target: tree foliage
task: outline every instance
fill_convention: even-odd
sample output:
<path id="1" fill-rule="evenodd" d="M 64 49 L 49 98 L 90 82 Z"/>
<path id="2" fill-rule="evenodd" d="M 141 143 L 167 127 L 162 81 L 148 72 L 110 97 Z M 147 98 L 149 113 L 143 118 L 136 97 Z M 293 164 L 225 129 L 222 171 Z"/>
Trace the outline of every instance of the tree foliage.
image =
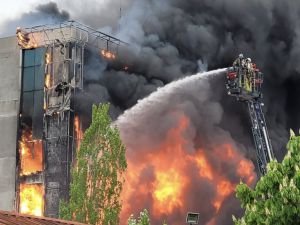
<path id="1" fill-rule="evenodd" d="M 72 169 L 72 179 L 70 187 L 70 198 L 69 202 L 61 202 L 60 207 L 60 217 L 64 219 L 73 220 L 94 225 L 114 225 L 119 223 L 119 215 L 121 208 L 120 195 L 124 181 L 123 175 L 127 166 L 125 155 L 125 148 L 121 141 L 119 132 L 117 128 L 111 126 L 111 120 L 108 114 L 109 107 L 108 103 L 97 106 L 93 106 L 92 118 L 92 122 L 89 128 L 85 131 L 83 140 L 77 155 L 76 165 Z"/>
<path id="2" fill-rule="evenodd" d="M 300 136 L 295 136 L 294 132 L 291 131 L 291 137 L 287 147 L 288 151 L 281 164 L 276 161 L 276 160 L 269 163 L 267 167 L 267 172 L 258 182 L 254 190 L 253 190 L 243 183 L 239 184 L 236 189 L 236 197 L 240 200 L 245 211 L 244 216 L 240 219 L 236 219 L 233 215 L 233 218 L 235 225 L 249 225 L 264 224 L 269 225 L 300 224 L 300 169 L 299 171 L 300 163 Z"/>
<path id="3" fill-rule="evenodd" d="M 150 220 L 148 211 L 145 208 L 140 214 L 138 218 L 136 219 L 132 214 L 129 218 L 127 222 L 128 222 L 128 225 L 150 225 Z M 166 225 L 168 224 L 164 221 L 162 225 Z"/>
<path id="4" fill-rule="evenodd" d="M 128 225 L 150 225 L 150 220 L 148 212 L 145 208 L 140 214 L 138 218 L 136 220 L 133 215 L 130 216 L 128 220 Z"/>

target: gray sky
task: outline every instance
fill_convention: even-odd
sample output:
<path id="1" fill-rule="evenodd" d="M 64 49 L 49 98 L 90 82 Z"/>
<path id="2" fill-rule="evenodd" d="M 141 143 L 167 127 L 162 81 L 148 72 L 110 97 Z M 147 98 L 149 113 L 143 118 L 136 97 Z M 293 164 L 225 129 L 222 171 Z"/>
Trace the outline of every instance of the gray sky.
<path id="1" fill-rule="evenodd" d="M 33 10 L 37 5 L 46 3 L 52 1 L 50 0 L 0 0 L 0 30 L 3 29 L 3 24 L 8 20 L 18 18 L 20 14 Z M 85 11 L 100 12 L 105 8 L 103 7 L 112 1 L 110 0 L 51 0 L 57 3 L 58 7 L 65 10 L 69 12 L 71 16 L 71 18 L 78 19 L 76 15 L 84 13 Z M 119 9 L 115 8 L 114 11 L 118 12 Z M 123 0 L 119 0 L 120 4 L 121 4 Z"/>
<path id="2" fill-rule="evenodd" d="M 23 12 L 28 12 L 38 4 L 46 2 L 49 2 L 49 0 L 0 0 L 1 4 L 0 11 L 1 18 L 0 16 L 0 24 L 4 24 L 2 23 L 6 21 L 4 20 L 15 18 L 19 16 L 17 15 Z"/>

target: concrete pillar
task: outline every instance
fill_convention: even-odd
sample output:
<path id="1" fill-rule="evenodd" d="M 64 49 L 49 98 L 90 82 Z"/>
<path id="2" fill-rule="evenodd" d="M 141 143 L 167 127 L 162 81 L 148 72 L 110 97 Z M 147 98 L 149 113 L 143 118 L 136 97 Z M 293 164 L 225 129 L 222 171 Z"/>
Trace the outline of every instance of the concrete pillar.
<path id="1" fill-rule="evenodd" d="M 16 186 L 15 182 L 16 172 L 16 162 L 17 140 L 17 134 L 20 98 L 20 85 L 21 81 L 20 74 L 20 51 L 15 37 L 0 38 L 0 182 L 0 210 L 9 210 L 7 211 L 15 210 L 15 193 Z"/>

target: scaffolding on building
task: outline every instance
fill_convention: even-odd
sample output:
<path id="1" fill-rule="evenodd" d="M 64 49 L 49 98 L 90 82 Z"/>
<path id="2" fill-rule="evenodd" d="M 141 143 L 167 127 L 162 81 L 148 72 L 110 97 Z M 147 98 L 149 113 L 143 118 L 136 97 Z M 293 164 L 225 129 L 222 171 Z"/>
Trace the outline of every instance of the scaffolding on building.
<path id="1" fill-rule="evenodd" d="M 85 49 L 89 46 L 98 49 L 100 55 L 104 57 L 114 59 L 118 52 L 119 45 L 126 45 L 126 43 L 116 38 L 74 21 L 69 21 L 64 23 L 53 25 L 45 25 L 22 29 L 18 27 L 17 32 L 19 46 L 26 51 L 30 51 L 36 48 L 45 48 L 44 55 L 40 60 L 44 60 L 44 107 L 43 134 L 44 164 L 45 171 L 43 172 L 45 195 L 45 215 L 52 217 L 57 217 L 59 209 L 59 201 L 63 199 L 67 200 L 70 180 L 70 170 L 78 144 L 83 135 L 78 135 L 76 128 L 81 127 L 81 124 L 78 125 L 78 113 L 75 108 L 74 100 L 78 91 L 83 90 L 83 79 L 84 55 Z"/>
<path id="2" fill-rule="evenodd" d="M 86 44 L 90 46 L 94 47 L 100 50 L 106 50 L 117 54 L 119 45 L 128 45 L 127 43 L 122 41 L 119 39 L 87 26 L 78 22 L 74 21 L 68 21 L 60 24 L 45 25 L 41 25 L 22 29 L 24 33 L 28 34 L 28 37 L 31 43 L 30 47 L 46 46 L 50 45 L 54 42 L 58 40 L 63 43 L 72 42 L 81 44 L 85 45 Z"/>

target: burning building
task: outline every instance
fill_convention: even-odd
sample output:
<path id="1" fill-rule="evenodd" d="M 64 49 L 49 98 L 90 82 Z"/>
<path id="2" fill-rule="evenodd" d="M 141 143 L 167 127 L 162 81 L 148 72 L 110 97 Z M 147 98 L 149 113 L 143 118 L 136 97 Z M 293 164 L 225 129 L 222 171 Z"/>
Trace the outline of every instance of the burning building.
<path id="1" fill-rule="evenodd" d="M 39 208 L 29 209 L 48 215 L 49 195 L 57 207 L 58 196 L 63 197 L 65 181 L 55 175 L 60 168 L 67 180 L 67 169 L 75 150 L 73 131 L 82 126 L 83 118 L 77 113 L 86 107 L 86 102 L 109 101 L 120 113 L 132 107 L 141 99 L 163 86 L 177 79 L 202 71 L 228 66 L 238 53 L 245 52 L 258 63 L 266 75 L 266 87 L 264 91 L 268 124 L 275 155 L 280 158 L 284 153 L 290 127 L 299 129 L 299 106 L 298 101 L 300 80 L 298 63 L 299 27 L 297 22 L 299 3 L 286 1 L 246 1 L 237 5 L 235 1 L 156 1 L 138 0 L 132 2 L 118 21 L 113 25 L 106 20 L 107 11 L 112 16 L 112 5 L 117 1 L 108 1 L 102 12 L 93 4 L 85 4 L 86 9 L 70 16 L 100 29 L 111 24 L 117 35 L 131 44 L 137 51 L 127 56 L 129 66 L 120 67 L 126 71 L 103 70 L 101 65 L 90 67 L 91 73 L 84 73 L 83 78 L 89 78 L 88 97 L 81 98 L 82 88 L 72 74 L 80 64 L 87 68 L 85 57 L 79 64 L 74 63 L 73 45 L 83 46 L 85 56 L 87 45 L 101 46 L 96 55 L 111 60 L 117 57 L 115 45 L 107 44 L 108 36 L 81 26 L 71 29 L 65 27 L 38 27 L 31 29 L 18 29 L 18 38 L 4 38 L 0 40 L 0 128 L 0 177 L 3 182 L 0 186 L 0 208 L 9 210 L 22 208 L 20 197 L 30 199 L 30 193 L 39 192 L 43 201 Z M 143 109 L 139 103 L 140 112 L 127 117 L 120 129 L 128 151 L 129 171 L 136 170 L 129 174 L 125 197 L 124 218 L 147 207 L 156 224 L 161 224 L 162 220 L 181 222 L 187 210 L 202 212 L 200 222 L 218 221 L 214 224 L 232 224 L 231 215 L 240 205 L 234 201 L 233 187 L 243 177 L 249 184 L 253 179 L 253 166 L 248 159 L 255 159 L 249 126 L 250 122 L 246 110 L 227 97 L 224 88 L 224 76 L 203 84 L 189 83 L 187 90 L 182 87 L 168 95 L 152 97 Z M 36 11 L 22 14 L 20 19 L 12 21 L 3 30 L 14 28 L 23 21 L 29 23 L 54 18 L 62 20 L 68 19 L 68 14 L 55 7 L 55 2 L 37 6 Z M 35 86 L 24 92 L 21 81 L 26 71 L 31 70 Z M 24 97 L 39 102 L 41 112 L 32 107 L 27 114 L 34 115 L 33 119 L 27 118 Z M 42 59 L 24 67 L 26 53 L 36 56 L 40 54 Z M 39 67 L 42 71 L 42 82 L 35 77 Z M 32 188 L 20 195 L 19 188 L 26 188 L 28 183 Z M 84 38 L 85 30 L 89 30 L 88 40 Z M 29 210 L 25 201 L 22 209 Z M 65 77 L 69 77 L 59 81 L 55 77 Z M 82 135 L 78 131 L 77 140 Z M 69 117 L 67 108 L 70 103 Z M 22 50 L 16 44 L 18 40 Z M 67 71 L 65 65 L 71 65 Z M 56 71 L 62 71 L 59 76 Z M 42 97 L 36 93 L 43 93 Z M 71 91 L 70 102 L 68 97 Z"/>
<path id="2" fill-rule="evenodd" d="M 124 200 L 121 216 L 121 221 L 125 221 L 132 214 L 136 215 L 144 208 L 148 209 L 152 224 L 161 224 L 164 220 L 168 224 L 183 224 L 187 212 L 200 212 L 199 224 L 213 225 L 224 224 L 232 224 L 231 215 L 237 215 L 243 213 L 235 197 L 235 187 L 241 180 L 249 185 L 254 185 L 256 179 L 255 166 L 247 156 L 244 147 L 235 141 L 229 133 L 215 124 L 220 123 L 223 112 L 213 92 L 217 80 L 224 72 L 224 68 L 188 77 L 171 83 L 153 93 L 119 117 L 116 122 L 120 128 L 122 139 L 127 148 L 127 154 L 128 170 L 123 195 Z"/>
<path id="3" fill-rule="evenodd" d="M 83 85 L 85 50 L 90 46 L 98 51 L 99 57 L 110 60 L 115 59 L 121 41 L 117 39 L 73 21 L 57 25 L 41 26 L 25 29 L 17 28 L 17 36 L 0 39 L 1 86 L 0 90 L 0 125 L 3 130 L 0 140 L 0 177 L 3 182 L 0 186 L 0 210 L 15 210 L 21 213 L 41 216 L 58 217 L 59 201 L 63 199 L 68 199 L 70 178 L 70 170 L 76 151 L 82 138 L 82 127 L 80 115 L 76 107 L 76 99 L 78 94 L 84 92 Z"/>

